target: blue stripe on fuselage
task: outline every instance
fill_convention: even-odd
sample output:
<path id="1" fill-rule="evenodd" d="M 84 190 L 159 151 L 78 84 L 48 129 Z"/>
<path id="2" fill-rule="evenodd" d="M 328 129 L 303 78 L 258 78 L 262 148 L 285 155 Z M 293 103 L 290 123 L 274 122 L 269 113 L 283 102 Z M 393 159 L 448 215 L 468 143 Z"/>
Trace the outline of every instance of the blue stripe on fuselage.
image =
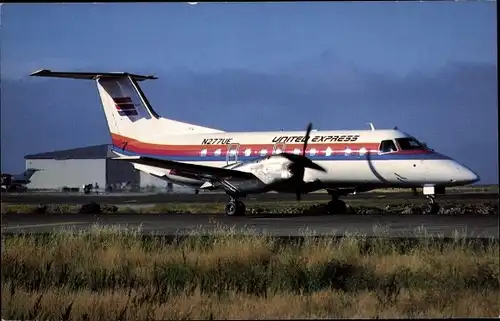
<path id="1" fill-rule="evenodd" d="M 159 155 L 151 155 L 132 152 L 115 147 L 113 149 L 118 153 L 129 156 L 140 156 L 166 160 L 170 160 L 184 162 L 203 161 L 201 162 L 222 161 L 226 161 L 227 159 L 226 155 L 220 156 L 188 156 L 178 155 L 180 156 L 172 155 L 165 156 Z M 431 153 L 417 153 L 413 154 L 395 153 L 381 154 L 383 155 L 374 154 L 370 154 L 370 160 L 374 161 L 375 160 L 449 160 L 450 158 L 444 155 L 433 152 Z M 324 155 L 306 156 L 310 159 L 314 161 L 367 161 L 367 155 L 337 155 L 339 154 L 327 156 Z M 238 155 L 237 161 L 247 162 L 263 158 L 263 156 L 259 156 L 251 155 L 253 156 Z M 231 157 L 230 160 L 235 161 L 235 157 Z"/>

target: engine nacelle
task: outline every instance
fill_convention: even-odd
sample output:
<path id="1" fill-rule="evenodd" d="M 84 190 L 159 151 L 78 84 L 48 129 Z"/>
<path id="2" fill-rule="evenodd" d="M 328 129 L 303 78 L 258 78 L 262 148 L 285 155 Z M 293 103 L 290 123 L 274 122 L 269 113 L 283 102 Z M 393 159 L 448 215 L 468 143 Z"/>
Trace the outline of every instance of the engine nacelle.
<path id="1" fill-rule="evenodd" d="M 249 163 L 245 164 L 245 170 L 252 173 L 260 180 L 266 185 L 270 185 L 276 182 L 286 180 L 291 178 L 293 174 L 289 169 L 290 161 L 283 157 L 279 157 L 279 154 L 274 156 L 270 156 L 266 158 L 255 161 L 257 162 Z"/>

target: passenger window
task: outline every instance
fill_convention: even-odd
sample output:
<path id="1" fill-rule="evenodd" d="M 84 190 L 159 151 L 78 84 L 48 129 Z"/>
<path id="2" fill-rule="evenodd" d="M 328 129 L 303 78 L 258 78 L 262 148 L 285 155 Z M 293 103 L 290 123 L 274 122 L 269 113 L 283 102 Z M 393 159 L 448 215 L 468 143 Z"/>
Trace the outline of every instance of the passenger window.
<path id="1" fill-rule="evenodd" d="M 393 141 L 391 140 L 384 140 L 386 141 L 382 141 L 380 145 L 380 152 L 385 153 L 394 152 L 397 150 L 395 145 Z"/>

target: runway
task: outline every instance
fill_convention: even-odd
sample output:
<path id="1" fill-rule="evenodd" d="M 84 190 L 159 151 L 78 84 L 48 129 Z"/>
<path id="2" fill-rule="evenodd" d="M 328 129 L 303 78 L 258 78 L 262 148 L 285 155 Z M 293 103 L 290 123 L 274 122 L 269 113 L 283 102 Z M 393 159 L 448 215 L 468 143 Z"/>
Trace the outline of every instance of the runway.
<path id="1" fill-rule="evenodd" d="M 229 217 L 222 215 L 192 214 L 59 214 L 2 214 L 2 233 L 23 232 L 44 233 L 57 231 L 63 228 L 74 228 L 78 230 L 88 230 L 95 224 L 139 231 L 144 234 L 185 235 L 196 231 L 200 233 L 212 233 L 222 228 L 227 229 L 232 228 L 234 232 L 241 232 L 249 229 L 258 233 L 276 236 L 302 236 L 306 234 L 341 236 L 347 233 L 358 233 L 369 236 L 404 237 L 417 237 L 430 236 L 451 237 L 459 235 L 464 237 L 499 238 L 498 227 L 499 216 L 492 215 L 478 216 L 406 215 L 383 214 L 379 215 L 336 215 L 314 216 L 295 216 L 281 217 L 274 215 L 264 215 L 244 217 Z"/>
<path id="2" fill-rule="evenodd" d="M 227 197 L 224 193 L 189 194 L 156 194 L 134 193 L 117 193 L 85 195 L 78 193 L 7 193 L 2 195 L 2 203 L 25 204 L 86 204 L 93 202 L 104 204 L 149 204 L 172 203 L 190 203 L 219 202 L 223 203 L 227 202 Z M 395 200 L 419 200 L 421 201 L 425 199 L 423 195 L 416 196 L 411 193 L 363 193 L 344 197 L 343 200 L 375 200 L 381 198 L 385 198 Z M 438 200 L 462 200 L 467 199 L 476 200 L 489 200 L 498 199 L 498 193 L 455 193 L 453 194 L 439 195 Z M 295 201 L 295 195 L 289 194 L 265 193 L 267 194 L 251 195 L 246 198 L 245 202 L 262 202 L 291 201 Z M 332 199 L 327 193 L 313 193 L 304 196 L 303 201 L 326 201 Z"/>

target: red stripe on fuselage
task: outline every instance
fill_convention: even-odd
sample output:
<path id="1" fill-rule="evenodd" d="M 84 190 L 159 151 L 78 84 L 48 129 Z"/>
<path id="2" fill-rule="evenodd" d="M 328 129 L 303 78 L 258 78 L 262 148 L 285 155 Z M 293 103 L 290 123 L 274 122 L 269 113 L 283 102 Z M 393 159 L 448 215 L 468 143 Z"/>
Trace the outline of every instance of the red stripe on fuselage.
<path id="1" fill-rule="evenodd" d="M 126 142 L 126 150 L 137 153 L 149 155 L 156 155 L 167 156 L 171 155 L 182 156 L 198 156 L 203 149 L 207 150 L 206 156 L 213 156 L 216 150 L 220 149 L 220 156 L 225 156 L 228 151 L 228 145 L 171 145 L 147 143 L 112 133 L 112 141 L 115 146 L 123 147 Z M 332 154 L 345 154 L 345 148 L 351 149 L 352 153 L 359 153 L 360 149 L 365 148 L 366 152 L 374 150 L 378 150 L 380 143 L 355 143 L 334 142 L 332 143 L 308 143 L 307 154 L 312 148 L 316 149 L 316 154 L 324 154 L 326 149 L 330 148 Z M 267 149 L 267 156 L 272 152 L 275 143 L 267 144 L 240 144 L 238 151 L 238 155 L 244 155 L 247 148 L 252 150 L 251 156 L 258 156 L 262 149 Z M 293 152 L 297 148 L 302 151 L 303 144 L 299 143 L 293 144 L 286 144 L 285 147 L 286 152 Z M 399 151 L 396 153 L 412 154 L 429 153 L 432 151 L 424 150 L 409 150 L 407 151 Z"/>

